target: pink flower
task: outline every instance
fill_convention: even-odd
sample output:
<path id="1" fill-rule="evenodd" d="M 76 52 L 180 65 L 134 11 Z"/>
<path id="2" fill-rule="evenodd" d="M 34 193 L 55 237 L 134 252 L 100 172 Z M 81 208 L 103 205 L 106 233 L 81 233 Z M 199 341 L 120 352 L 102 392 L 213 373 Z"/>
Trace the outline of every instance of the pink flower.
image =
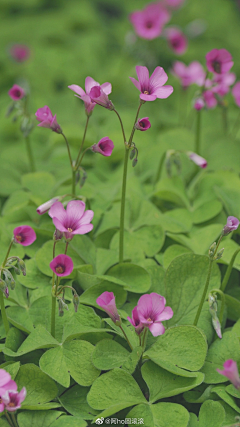
<path id="1" fill-rule="evenodd" d="M 114 292 L 109 292 L 107 291 L 103 293 L 97 298 L 96 303 L 107 313 L 114 323 L 122 321 L 121 320 L 117 310 L 115 301 L 115 297 L 113 293 Z"/>
<path id="2" fill-rule="evenodd" d="M 147 129 L 151 128 L 151 124 L 148 117 L 143 117 L 145 118 L 140 119 L 135 123 L 135 127 L 137 130 L 144 131 L 149 130 Z"/>
<path id="3" fill-rule="evenodd" d="M 10 49 L 10 54 L 15 61 L 18 62 L 23 62 L 27 60 L 29 58 L 30 54 L 30 50 L 28 47 L 28 46 L 20 44 L 14 44 Z"/>
<path id="4" fill-rule="evenodd" d="M 91 88 L 89 96 L 90 96 L 92 102 L 96 102 L 95 103 L 104 107 L 110 110 L 112 110 L 114 109 L 114 105 L 112 104 L 111 100 L 109 100 L 108 96 L 105 92 L 101 87 L 102 86 L 95 86 Z"/>
<path id="5" fill-rule="evenodd" d="M 240 389 L 240 381 L 237 364 L 234 360 L 230 359 L 229 359 L 223 364 L 224 370 L 216 369 L 220 374 L 228 378 L 232 383 L 236 389 Z"/>
<path id="6" fill-rule="evenodd" d="M 140 322 L 138 314 L 138 310 L 136 306 L 132 311 L 132 318 L 128 317 L 127 318 L 129 321 L 134 327 L 137 334 L 140 335 L 144 328 L 144 324 L 143 326 L 141 322 Z"/>
<path id="7" fill-rule="evenodd" d="M 10 89 L 8 93 L 11 98 L 15 101 L 17 101 L 21 99 L 25 96 L 25 92 L 23 88 L 22 88 L 18 85 L 14 84 L 12 88 Z"/>
<path id="8" fill-rule="evenodd" d="M 34 230 L 29 226 L 24 225 L 22 226 L 17 227 L 13 230 L 14 238 L 14 242 L 17 243 L 18 243 L 24 246 L 28 246 L 32 244 L 36 239 L 36 234 Z"/>
<path id="9" fill-rule="evenodd" d="M 229 234 L 230 232 L 234 231 L 238 228 L 239 224 L 239 220 L 235 217 L 233 216 L 229 216 L 227 219 L 227 223 L 224 227 L 222 231 L 223 236 L 225 236 Z"/>
<path id="10" fill-rule="evenodd" d="M 193 152 L 187 152 L 188 157 L 198 166 L 202 168 L 206 168 L 207 166 L 207 162 L 204 158 Z"/>
<path id="11" fill-rule="evenodd" d="M 189 64 L 188 66 L 184 64 L 185 63 L 179 61 L 175 61 L 173 65 L 172 72 L 172 74 L 179 78 L 184 89 L 185 88 L 186 88 L 192 84 L 196 84 L 199 86 L 203 86 L 205 80 L 205 76 L 206 74 L 202 66 L 198 61 L 194 61 Z"/>
<path id="12" fill-rule="evenodd" d="M 206 105 L 208 109 L 210 109 L 215 108 L 217 104 L 217 100 L 216 99 L 213 91 L 211 90 L 207 90 L 203 92 L 203 97 Z"/>
<path id="13" fill-rule="evenodd" d="M 60 254 L 53 259 L 50 264 L 50 267 L 55 274 L 60 277 L 62 277 L 67 276 L 71 274 L 73 270 L 73 263 L 72 259 L 68 255 Z"/>
<path id="14" fill-rule="evenodd" d="M 2 369 L 0 369 L 0 413 L 4 411 L 5 407 L 5 406 L 2 400 L 2 397 L 8 390 L 15 391 L 17 390 L 17 384 L 11 378 L 10 374 L 4 370 Z"/>
<path id="15" fill-rule="evenodd" d="M 165 30 L 165 34 L 168 42 L 169 47 L 178 55 L 181 55 L 186 52 L 188 44 L 188 42 L 186 36 L 179 29 L 175 28 L 171 27 L 173 28 L 168 28 Z"/>
<path id="16" fill-rule="evenodd" d="M 2 400 L 5 406 L 6 410 L 10 412 L 14 412 L 15 411 L 21 407 L 21 404 L 24 400 L 26 396 L 26 389 L 24 386 L 21 391 L 18 393 L 17 391 L 11 390 L 6 391 L 4 395 L 2 395 Z"/>
<path id="17" fill-rule="evenodd" d="M 46 202 L 38 207 L 37 210 L 36 210 L 39 215 L 42 215 L 46 213 L 50 209 L 53 204 L 61 200 L 62 200 L 63 196 L 58 196 L 60 197 L 55 197 Z"/>
<path id="18" fill-rule="evenodd" d="M 213 79 L 212 82 L 212 91 L 222 97 L 226 95 L 230 90 L 230 86 L 234 83 L 236 79 L 236 75 L 233 73 L 229 73 L 227 72 L 223 74 L 215 74 Z"/>
<path id="19" fill-rule="evenodd" d="M 240 107 L 240 82 L 237 82 L 232 89 L 232 93 L 234 97 L 236 105 Z"/>
<path id="20" fill-rule="evenodd" d="M 44 108 L 39 108 L 35 114 L 36 117 L 39 122 L 38 126 L 48 128 L 57 133 L 62 133 L 62 130 L 60 126 L 57 122 L 57 120 L 56 115 L 53 116 L 51 111 L 49 107 L 47 106 L 42 107 Z"/>
<path id="21" fill-rule="evenodd" d="M 109 137 L 103 137 L 98 143 L 93 145 L 91 148 L 93 152 L 99 153 L 103 155 L 104 156 L 111 156 L 114 146 L 113 141 L 108 138 Z"/>
<path id="22" fill-rule="evenodd" d="M 139 37 L 150 40 L 155 38 L 159 36 L 162 32 L 163 27 L 170 19 L 170 14 L 164 7 L 160 2 L 156 3 L 151 3 L 146 6 L 143 10 L 139 10 L 131 13 L 129 17 L 130 21 L 134 27 L 135 31 Z"/>
<path id="23" fill-rule="evenodd" d="M 129 77 L 133 83 L 141 93 L 139 98 L 144 101 L 153 101 L 157 98 L 163 99 L 169 97 L 173 91 L 173 87 L 169 85 L 162 87 L 168 79 L 168 77 L 163 68 L 159 66 L 155 68 L 153 73 L 149 79 L 149 73 L 148 69 L 144 66 L 136 66 L 136 71 L 138 78 L 139 82 L 135 78 Z"/>
<path id="24" fill-rule="evenodd" d="M 203 107 L 204 109 L 205 103 L 202 97 L 199 97 L 195 99 L 194 102 L 194 109 L 198 110 L 199 112 Z"/>
<path id="25" fill-rule="evenodd" d="M 219 49 L 214 49 L 212 50 L 206 54 L 206 64 L 208 71 L 219 74 L 222 74 L 228 72 L 232 67 L 234 63 L 232 60 L 232 56 L 231 55 L 226 49 L 222 49 L 218 50 Z"/>
<path id="26" fill-rule="evenodd" d="M 83 100 L 85 105 L 85 110 L 87 115 L 90 115 L 96 104 L 96 103 L 92 101 L 89 95 L 92 88 L 92 87 L 96 86 L 100 86 L 107 96 L 111 93 L 112 89 L 112 88 L 111 84 L 107 82 L 101 85 L 92 78 L 88 76 L 85 80 L 85 91 L 79 86 L 74 84 L 69 86 L 68 87 L 76 93 L 75 97 L 76 96 Z"/>
<path id="27" fill-rule="evenodd" d="M 93 217 L 94 213 L 91 209 L 84 212 L 85 208 L 85 203 L 79 200 L 73 200 L 73 201 L 68 202 L 66 212 L 61 202 L 57 202 L 53 204 L 48 213 L 53 220 L 54 225 L 59 231 L 64 233 L 65 238 L 68 240 L 73 238 L 75 234 L 85 234 L 89 232 L 93 229 L 93 225 L 90 223 Z"/>
<path id="28" fill-rule="evenodd" d="M 156 293 L 151 293 L 150 295 L 146 294 L 140 297 L 139 302 L 138 300 L 137 308 L 139 320 L 144 326 L 148 327 L 151 332 L 153 336 L 158 336 L 164 334 L 165 330 L 164 326 L 162 325 L 162 321 L 170 319 L 173 315 L 173 310 L 169 307 L 165 307 L 166 301 L 164 297 Z"/>

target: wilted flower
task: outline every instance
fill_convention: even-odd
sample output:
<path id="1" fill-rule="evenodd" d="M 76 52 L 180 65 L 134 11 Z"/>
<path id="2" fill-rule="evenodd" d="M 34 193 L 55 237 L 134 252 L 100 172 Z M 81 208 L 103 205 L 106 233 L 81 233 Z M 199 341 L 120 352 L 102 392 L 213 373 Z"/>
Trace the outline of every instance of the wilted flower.
<path id="1" fill-rule="evenodd" d="M 165 30 L 165 34 L 170 48 L 178 55 L 182 55 L 187 50 L 188 42 L 186 37 L 183 33 L 183 32 L 176 28 L 168 28 Z"/>
<path id="2" fill-rule="evenodd" d="M 207 162 L 204 158 L 193 152 L 189 152 L 191 151 L 187 152 L 187 154 L 190 160 L 191 160 L 198 166 L 202 168 L 206 168 L 207 166 Z"/>
<path id="3" fill-rule="evenodd" d="M 117 310 L 115 301 L 115 297 L 113 293 L 114 292 L 110 292 L 106 291 L 107 292 L 104 292 L 97 298 L 96 303 L 107 313 L 114 323 L 122 321 L 121 320 Z"/>
<path id="4" fill-rule="evenodd" d="M 159 36 L 162 32 L 163 27 L 170 19 L 170 14 L 159 1 L 156 3 L 151 3 L 146 6 L 143 10 L 139 10 L 134 12 L 130 14 L 129 18 L 138 36 L 142 37 L 142 38 L 151 40 Z"/>
<path id="5" fill-rule="evenodd" d="M 11 98 L 15 101 L 17 101 L 21 99 L 25 96 L 25 92 L 23 88 L 18 85 L 14 84 L 12 88 L 10 89 L 8 93 Z"/>
<path id="6" fill-rule="evenodd" d="M 212 50 L 206 54 L 206 64 L 208 71 L 219 74 L 222 74 L 228 72 L 232 67 L 234 63 L 232 60 L 232 57 L 230 53 L 225 49 L 214 49 Z"/>
<path id="7" fill-rule="evenodd" d="M 60 254 L 53 259 L 50 264 L 50 267 L 55 274 L 60 277 L 62 277 L 67 276 L 71 274 L 73 270 L 73 262 L 70 256 L 64 254 Z"/>
<path id="8" fill-rule="evenodd" d="M 145 131 L 149 129 L 150 127 L 151 129 L 151 124 L 148 117 L 143 117 L 145 118 L 139 119 L 138 120 L 135 124 L 135 129 L 142 131 Z"/>
<path id="9" fill-rule="evenodd" d="M 90 115 L 96 104 L 96 102 L 93 102 L 90 97 L 90 92 L 92 88 L 96 86 L 100 86 L 107 96 L 111 93 L 112 89 L 112 87 L 110 83 L 106 82 L 101 85 L 92 78 L 89 75 L 85 80 L 85 91 L 79 86 L 74 84 L 69 86 L 68 87 L 75 92 L 77 97 L 84 101 L 85 109 L 87 115 Z"/>
<path id="10" fill-rule="evenodd" d="M 137 334 L 140 335 L 144 328 L 144 324 L 143 326 L 141 322 L 140 323 L 137 307 L 135 307 L 132 311 L 132 318 L 128 317 L 127 318 L 129 321 L 134 327 Z"/>
<path id="11" fill-rule="evenodd" d="M 153 101 L 157 98 L 163 99 L 169 97 L 173 91 L 173 87 L 169 85 L 163 86 L 169 78 L 163 69 L 163 68 L 159 66 L 155 68 L 153 73 L 149 79 L 149 73 L 148 69 L 144 66 L 136 66 L 136 71 L 138 78 L 139 82 L 134 78 L 130 77 L 131 80 L 136 87 L 141 93 L 139 98 L 144 101 Z"/>
<path id="12" fill-rule="evenodd" d="M 165 329 L 161 321 L 168 320 L 173 317 L 173 310 L 169 307 L 165 307 L 166 301 L 164 297 L 156 293 L 152 293 L 150 294 L 146 294 L 141 296 L 138 302 L 137 307 L 138 314 L 139 320 L 143 326 L 148 327 L 153 336 L 158 336 L 164 334 Z"/>
<path id="13" fill-rule="evenodd" d="M 22 226 L 16 227 L 13 232 L 14 236 L 14 242 L 17 243 L 18 243 L 24 246 L 28 246 L 32 244 L 36 239 L 36 234 L 34 230 L 29 226 L 24 225 Z"/>
<path id="14" fill-rule="evenodd" d="M 238 228 L 239 224 L 239 220 L 235 217 L 233 216 L 229 216 L 227 219 L 227 223 L 224 227 L 222 231 L 223 236 L 225 236 L 229 234 L 230 232 L 234 231 Z"/>
<path id="15" fill-rule="evenodd" d="M 47 106 L 42 107 L 44 108 L 39 108 L 35 114 L 36 118 L 40 123 L 39 122 L 38 126 L 48 128 L 57 133 L 62 133 L 62 130 L 60 126 L 57 122 L 56 113 L 53 117 L 53 115 L 49 107 Z"/>
<path id="16" fill-rule="evenodd" d="M 49 211 L 49 215 L 53 220 L 54 225 L 60 232 L 64 233 L 65 239 L 72 239 L 75 234 L 85 234 L 89 232 L 93 229 L 93 225 L 89 223 L 92 221 L 94 213 L 91 209 L 84 212 L 85 208 L 85 203 L 79 200 L 73 200 L 73 201 L 68 202 L 66 212 L 61 202 L 57 202 L 53 204 Z"/>
<path id="17" fill-rule="evenodd" d="M 240 389 L 240 381 L 237 364 L 235 360 L 229 359 L 223 364 L 224 369 L 223 370 L 217 369 L 216 370 L 222 375 L 228 378 L 232 383 L 236 389 Z"/>
<path id="18" fill-rule="evenodd" d="M 99 153 L 103 155 L 104 156 L 111 156 L 114 146 L 113 141 L 108 138 L 109 137 L 103 137 L 98 143 L 93 145 L 91 148 L 93 152 Z"/>
<path id="19" fill-rule="evenodd" d="M 13 45 L 12 45 L 9 51 L 12 58 L 17 62 L 23 62 L 27 60 L 30 54 L 30 50 L 28 46 L 21 44 L 15 44 Z"/>

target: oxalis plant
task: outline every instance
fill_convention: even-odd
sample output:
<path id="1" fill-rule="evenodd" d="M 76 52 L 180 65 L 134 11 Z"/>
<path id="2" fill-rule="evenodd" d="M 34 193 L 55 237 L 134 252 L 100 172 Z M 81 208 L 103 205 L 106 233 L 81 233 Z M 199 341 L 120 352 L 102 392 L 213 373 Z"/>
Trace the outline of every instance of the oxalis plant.
<path id="1" fill-rule="evenodd" d="M 37 126 L 51 130 L 56 138 L 56 153 L 61 142 L 67 147 L 64 161 L 69 169 L 66 179 L 57 181 L 53 172 L 47 172 L 47 164 L 54 160 L 47 150 L 43 160 L 38 158 L 29 135 L 34 132 L 33 113 L 29 113 L 27 89 L 15 83 L 8 93 L 13 102 L 8 110 L 8 116 L 15 112 L 14 121 L 20 120 L 21 138 L 25 138 L 29 171 L 22 174 L 20 187 L 3 200 L 1 231 L 0 304 L 1 312 L 0 335 L 0 427 L 84 427 L 90 425 L 143 425 L 150 427 L 234 427 L 240 426 L 240 363 L 239 230 L 239 176 L 231 169 L 208 168 L 208 159 L 203 158 L 203 119 L 208 110 L 219 106 L 223 134 L 236 135 L 237 121 L 229 131 L 228 106 L 225 98 L 235 81 L 230 71 L 233 65 L 232 55 L 224 48 L 207 51 L 205 69 L 197 60 L 188 65 L 177 61 L 171 71 L 181 81 L 181 99 L 185 98 L 190 86 L 197 85 L 190 112 L 180 110 L 179 119 L 186 125 L 195 118 L 191 142 L 188 129 L 172 129 L 161 133 L 160 146 L 148 144 L 149 154 L 141 144 L 140 132 L 144 132 L 146 146 L 155 119 L 148 112 L 148 104 L 156 100 L 156 118 L 174 89 L 167 84 L 168 76 L 160 65 L 150 71 L 146 66 L 136 65 L 137 79 L 129 77 L 140 94 L 131 126 L 125 124 L 121 113 L 109 98 L 112 91 L 111 83 L 99 83 L 89 76 L 85 80 L 85 89 L 74 83 L 68 86 L 84 104 L 86 120 L 82 136 L 76 149 L 48 105 L 39 106 L 35 114 Z M 162 27 L 171 17 L 166 5 L 155 3 L 131 15 L 131 21 L 140 37 L 151 39 L 160 35 Z M 119 122 L 119 139 L 103 133 L 96 142 L 88 133 L 94 112 L 99 106 L 105 108 L 106 120 Z M 171 48 L 179 53 L 185 49 L 187 42 L 180 30 L 167 28 L 166 36 Z M 239 82 L 231 90 L 239 107 Z M 44 136 L 51 132 L 41 129 Z M 120 155 L 114 158 L 118 146 Z M 178 138 L 185 141 L 176 145 Z"/>

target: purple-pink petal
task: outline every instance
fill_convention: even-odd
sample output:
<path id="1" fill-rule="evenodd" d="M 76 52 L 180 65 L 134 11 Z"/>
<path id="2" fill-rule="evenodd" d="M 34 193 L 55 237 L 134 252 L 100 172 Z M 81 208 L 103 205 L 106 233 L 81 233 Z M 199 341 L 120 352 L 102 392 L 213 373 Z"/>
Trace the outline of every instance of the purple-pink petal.
<path id="1" fill-rule="evenodd" d="M 94 212 L 92 210 L 88 210 L 86 211 L 85 211 L 81 218 L 81 225 L 89 224 L 92 220 L 94 215 Z"/>
<path id="2" fill-rule="evenodd" d="M 157 95 L 153 94 L 155 95 L 146 94 L 142 93 L 140 95 L 140 99 L 144 100 L 145 101 L 153 101 L 157 99 Z"/>
<path id="3" fill-rule="evenodd" d="M 68 87 L 68 88 L 75 92 L 75 93 L 81 97 L 81 96 L 85 95 L 85 91 L 79 86 L 74 84 L 69 86 Z"/>
<path id="4" fill-rule="evenodd" d="M 90 95 L 89 94 L 91 90 L 94 86 L 99 86 L 101 85 L 92 78 L 93 77 L 88 76 L 87 78 L 86 76 L 85 82 L 85 86 L 86 94 Z"/>
<path id="5" fill-rule="evenodd" d="M 78 229 L 74 230 L 73 231 L 72 233 L 73 235 L 78 234 L 82 235 L 83 234 L 89 233 L 93 228 L 93 224 L 82 224 L 84 225 L 80 225 Z"/>
<path id="6" fill-rule="evenodd" d="M 168 98 L 172 93 L 173 91 L 173 87 L 169 85 L 166 85 L 160 88 L 157 88 L 155 91 L 155 93 L 157 97 L 157 98 L 164 99 Z"/>
<path id="7" fill-rule="evenodd" d="M 152 323 L 149 327 L 149 329 L 153 336 L 156 336 L 154 337 L 164 334 L 165 330 L 164 325 L 163 327 L 162 323 Z"/>
<path id="8" fill-rule="evenodd" d="M 48 213 L 51 218 L 55 217 L 60 221 L 63 223 L 65 220 L 67 216 L 66 212 L 61 202 L 55 202 L 51 207 Z"/>
<path id="9" fill-rule="evenodd" d="M 162 86 L 167 82 L 168 78 L 168 77 L 163 68 L 159 66 L 157 67 L 156 67 L 149 80 L 149 88 L 151 92 L 151 94 L 153 90 L 155 94 L 156 93 L 155 90 Z"/>
<path id="10" fill-rule="evenodd" d="M 101 87 L 103 91 L 106 95 L 109 95 L 112 91 L 112 87 L 111 83 L 107 82 L 106 82 L 102 84 Z"/>
<path id="11" fill-rule="evenodd" d="M 63 254 L 61 254 L 57 256 L 50 262 L 50 267 L 55 274 L 60 277 L 62 277 L 70 275 L 73 269 L 73 262 L 71 258 L 67 255 Z"/>
<path id="12" fill-rule="evenodd" d="M 77 200 L 73 200 L 68 203 L 67 208 L 66 210 L 68 227 L 72 228 L 73 229 L 77 228 L 78 225 L 83 215 L 85 208 L 85 204 L 83 201 Z"/>
<path id="13" fill-rule="evenodd" d="M 149 72 L 147 68 L 148 67 L 142 66 L 136 66 L 136 71 L 140 85 L 141 91 L 146 91 L 148 90 L 149 80 Z"/>
<path id="14" fill-rule="evenodd" d="M 0 387 L 2 388 L 5 384 L 9 383 L 10 380 L 11 382 L 11 378 L 10 374 L 3 369 L 0 369 Z"/>

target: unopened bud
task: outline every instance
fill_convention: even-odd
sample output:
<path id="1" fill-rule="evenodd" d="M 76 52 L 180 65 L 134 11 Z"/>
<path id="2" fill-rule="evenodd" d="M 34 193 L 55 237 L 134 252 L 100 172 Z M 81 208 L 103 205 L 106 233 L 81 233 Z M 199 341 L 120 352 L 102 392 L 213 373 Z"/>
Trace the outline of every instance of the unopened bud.
<path id="1" fill-rule="evenodd" d="M 58 299 L 59 311 L 59 315 L 61 318 L 64 314 L 64 309 L 67 310 L 68 310 L 68 305 L 64 302 L 65 301 L 61 298 Z"/>
<path id="2" fill-rule="evenodd" d="M 1 279 L 0 280 L 0 289 L 4 294 L 7 299 L 9 296 L 8 286 L 7 285 L 5 281 Z"/>
<path id="3" fill-rule="evenodd" d="M 75 181 L 75 185 L 77 185 L 80 179 L 80 172 L 78 171 L 76 172 Z"/>
<path id="4" fill-rule="evenodd" d="M 14 268 L 16 274 L 19 275 L 21 274 L 21 270 L 17 267 L 16 266 L 12 266 L 12 268 Z"/>
<path id="5" fill-rule="evenodd" d="M 135 167 L 138 161 L 138 159 L 139 158 L 135 157 L 132 162 L 132 167 Z"/>
<path id="6" fill-rule="evenodd" d="M 26 266 L 23 260 L 21 259 L 19 259 L 17 263 L 18 267 L 21 271 L 24 277 L 25 275 L 26 277 Z"/>
<path id="7" fill-rule="evenodd" d="M 78 311 L 78 307 L 80 300 L 79 302 L 79 297 L 77 293 L 74 293 L 73 298 L 74 309 L 76 313 Z"/>
<path id="8" fill-rule="evenodd" d="M 87 178 L 87 174 L 85 170 L 84 169 L 80 182 L 80 188 L 82 188 L 85 183 L 85 182 Z"/>
<path id="9" fill-rule="evenodd" d="M 23 117 L 20 128 L 22 132 L 24 137 L 27 137 L 33 129 L 34 125 L 33 121 L 31 117 L 26 116 L 24 117 Z"/>
<path id="10" fill-rule="evenodd" d="M 11 286 L 10 287 L 13 291 L 15 287 L 15 283 L 16 284 L 14 279 L 10 271 L 6 269 L 4 269 L 3 272 L 7 286 Z"/>
<path id="11" fill-rule="evenodd" d="M 216 242 L 215 242 L 210 246 L 208 254 L 210 258 L 214 255 L 216 247 Z"/>
<path id="12" fill-rule="evenodd" d="M 129 157 L 131 161 L 135 156 L 136 152 L 136 150 L 134 147 L 131 151 Z"/>
<path id="13" fill-rule="evenodd" d="M 215 257 L 215 260 L 217 260 L 221 259 L 224 251 L 224 248 L 222 248 L 217 254 Z"/>
<path id="14" fill-rule="evenodd" d="M 56 229 L 54 232 L 53 236 L 53 240 L 56 241 L 61 240 L 63 236 L 63 233 Z"/>

